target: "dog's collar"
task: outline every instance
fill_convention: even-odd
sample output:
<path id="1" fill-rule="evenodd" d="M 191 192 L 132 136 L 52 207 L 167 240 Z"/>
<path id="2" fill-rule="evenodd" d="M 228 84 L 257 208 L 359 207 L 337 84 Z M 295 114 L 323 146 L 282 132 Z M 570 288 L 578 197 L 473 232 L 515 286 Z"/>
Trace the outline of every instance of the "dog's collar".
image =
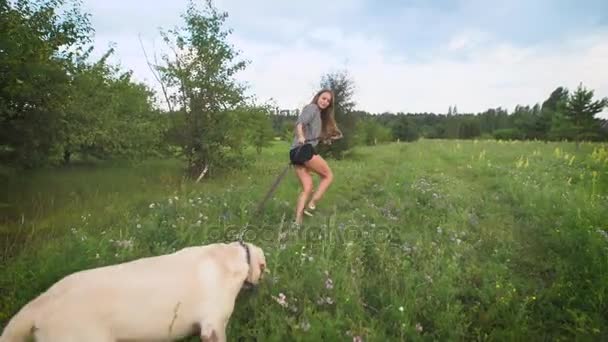
<path id="1" fill-rule="evenodd" d="M 246 286 L 251 287 L 255 286 L 247 279 L 248 277 L 249 279 L 249 274 L 251 274 L 251 257 L 250 250 L 248 245 L 242 241 L 239 241 L 240 245 L 245 249 L 246 255 L 246 261 L 249 269 L 247 277 L 244 282 Z"/>

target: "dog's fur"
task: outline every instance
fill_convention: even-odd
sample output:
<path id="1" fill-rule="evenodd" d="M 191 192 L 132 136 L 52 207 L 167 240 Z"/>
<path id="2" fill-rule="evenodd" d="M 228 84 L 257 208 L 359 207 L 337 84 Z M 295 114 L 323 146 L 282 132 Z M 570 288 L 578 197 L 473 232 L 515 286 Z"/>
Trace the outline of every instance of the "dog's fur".
<path id="1" fill-rule="evenodd" d="M 24 306 L 9 322 L 0 338 L 0 342 L 11 342 L 24 341 L 32 335 L 39 342 L 59 341 L 63 342 L 80 341 L 96 342 L 117 341 L 170 341 L 199 333 L 203 341 L 226 341 L 225 329 L 233 310 L 237 295 L 246 282 L 257 285 L 266 267 L 265 255 L 260 248 L 250 243 L 250 266 L 246 261 L 246 249 L 237 242 L 228 244 L 215 244 L 186 248 L 171 254 L 145 258 L 129 262 L 77 272 L 62 279 L 45 292 Z"/>

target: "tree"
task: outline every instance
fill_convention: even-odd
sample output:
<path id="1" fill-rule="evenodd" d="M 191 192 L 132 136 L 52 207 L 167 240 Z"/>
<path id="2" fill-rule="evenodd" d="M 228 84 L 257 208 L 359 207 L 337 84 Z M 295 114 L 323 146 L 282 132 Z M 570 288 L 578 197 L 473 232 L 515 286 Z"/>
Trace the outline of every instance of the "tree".
<path id="1" fill-rule="evenodd" d="M 392 133 L 390 128 L 371 118 L 366 118 L 357 121 L 356 130 L 356 140 L 358 144 L 367 145 L 375 145 L 379 143 L 387 142 L 392 140 Z"/>
<path id="2" fill-rule="evenodd" d="M 246 68 L 248 62 L 243 60 L 235 61 L 239 54 L 225 39 L 232 30 L 224 30 L 223 25 L 229 14 L 215 10 L 211 0 L 207 0 L 204 10 L 200 11 L 191 0 L 183 17 L 185 21 L 185 27 L 162 32 L 163 39 L 173 52 L 173 56 L 163 55 L 164 66 L 157 66 L 161 82 L 168 92 L 167 101 L 170 108 L 184 115 L 182 150 L 188 162 L 188 172 L 192 177 L 209 168 L 210 173 L 229 167 L 239 167 L 243 160 L 243 149 L 246 143 L 246 136 L 243 125 L 239 120 L 239 114 L 235 109 L 243 105 L 246 99 L 244 95 L 245 88 L 234 79 L 235 74 Z"/>
<path id="3" fill-rule="evenodd" d="M 587 90 L 581 83 L 575 92 L 570 95 L 564 109 L 564 117 L 572 126 L 574 130 L 574 137 L 576 142 L 588 139 L 594 140 L 600 137 L 600 120 L 594 117 L 608 105 L 608 98 L 604 98 L 599 100 L 593 101 L 594 94 L 594 90 Z"/>
<path id="4" fill-rule="evenodd" d="M 266 105 L 258 106 L 252 105 L 241 108 L 248 121 L 247 129 L 249 142 L 254 146 L 258 154 L 261 152 L 263 147 L 270 146 L 270 142 L 274 136 L 273 124 L 271 120 L 271 106 Z"/>
<path id="5" fill-rule="evenodd" d="M 356 118 L 351 114 L 355 107 L 355 102 L 353 101 L 354 87 L 354 82 L 346 70 L 341 71 L 333 72 L 323 75 L 320 84 L 321 88 L 332 90 L 335 96 L 334 103 L 334 111 L 335 117 L 338 127 L 343 133 L 343 138 L 336 141 L 329 145 L 320 144 L 318 148 L 319 152 L 331 157 L 340 158 L 344 157 L 345 152 L 352 148 L 354 141 L 354 135 L 356 128 Z"/>
<path id="6" fill-rule="evenodd" d="M 155 152 L 159 147 L 163 129 L 159 114 L 152 108 L 153 92 L 144 84 L 132 82 L 131 72 L 121 72 L 117 66 L 108 65 L 107 59 L 113 52 L 112 48 L 98 61 L 90 65 L 86 63 L 79 64 L 72 81 L 72 91 L 66 106 L 67 119 L 62 124 L 61 142 L 63 150 L 63 159 L 65 163 L 69 162 L 72 155 L 77 154 L 85 158 L 91 156 L 103 159 L 114 157 L 143 157 Z"/>
<path id="7" fill-rule="evenodd" d="M 541 108 L 540 116 L 537 121 L 536 128 L 543 133 L 544 139 L 548 140 L 553 139 L 559 139 L 568 135 L 566 131 L 569 131 L 562 119 L 565 105 L 568 100 L 569 92 L 566 88 L 560 86 L 555 89 L 546 100 L 542 103 Z"/>
<path id="8" fill-rule="evenodd" d="M 416 124 L 415 120 L 412 118 L 403 114 L 398 114 L 395 118 L 391 127 L 392 133 L 393 136 L 401 141 L 414 141 L 418 139 L 419 135 Z"/>
<path id="9" fill-rule="evenodd" d="M 0 110 L 0 157 L 3 163 L 26 167 L 35 167 L 46 163 L 61 150 L 62 130 L 62 123 L 69 119 L 64 111 L 72 90 L 71 84 L 74 73 L 73 67 L 75 59 L 85 54 L 84 47 L 90 40 L 89 16 L 81 13 L 77 2 L 68 0 L 21 0 L 17 1 L 0 1 Z"/>

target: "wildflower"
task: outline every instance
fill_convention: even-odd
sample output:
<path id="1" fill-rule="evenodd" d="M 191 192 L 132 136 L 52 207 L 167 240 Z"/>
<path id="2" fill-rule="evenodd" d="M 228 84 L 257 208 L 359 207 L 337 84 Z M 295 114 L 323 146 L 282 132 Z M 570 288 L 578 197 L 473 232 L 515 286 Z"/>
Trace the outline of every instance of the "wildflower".
<path id="1" fill-rule="evenodd" d="M 333 289 L 333 282 L 331 278 L 327 278 L 325 282 L 325 285 L 326 289 Z"/>
<path id="2" fill-rule="evenodd" d="M 136 226 L 137 228 L 141 228 L 141 224 L 138 223 Z"/>
<path id="3" fill-rule="evenodd" d="M 133 240 L 129 239 L 130 240 L 120 240 L 114 241 L 115 246 L 126 249 L 131 249 L 133 246 Z"/>
<path id="4" fill-rule="evenodd" d="M 421 324 L 420 323 L 416 323 L 416 324 L 415 328 L 418 333 L 421 333 L 423 330 L 423 328 Z"/>
<path id="5" fill-rule="evenodd" d="M 286 297 L 283 293 L 279 293 L 278 297 L 272 296 L 273 299 L 280 305 L 284 307 L 287 307 L 288 305 Z"/>
<path id="6" fill-rule="evenodd" d="M 404 310 L 403 306 L 400 306 L 399 309 L 400 312 L 404 312 Z"/>
<path id="7" fill-rule="evenodd" d="M 357 335 L 358 336 L 354 336 L 353 338 L 353 342 L 363 342 L 363 341 L 362 337 Z"/>
<path id="8" fill-rule="evenodd" d="M 317 304 L 321 306 L 322 305 L 326 304 L 331 305 L 335 303 L 331 297 L 322 297 L 317 300 Z"/>
<path id="9" fill-rule="evenodd" d="M 153 209 L 155 207 L 155 203 L 151 203 L 149 206 L 150 209 Z"/>
<path id="10" fill-rule="evenodd" d="M 301 322 L 299 326 L 301 330 L 302 329 L 305 333 L 306 332 L 310 329 L 310 323 L 306 320 L 305 320 Z"/>
<path id="11" fill-rule="evenodd" d="M 597 231 L 604 239 L 608 241 L 608 234 L 605 230 L 601 229 L 598 228 Z"/>

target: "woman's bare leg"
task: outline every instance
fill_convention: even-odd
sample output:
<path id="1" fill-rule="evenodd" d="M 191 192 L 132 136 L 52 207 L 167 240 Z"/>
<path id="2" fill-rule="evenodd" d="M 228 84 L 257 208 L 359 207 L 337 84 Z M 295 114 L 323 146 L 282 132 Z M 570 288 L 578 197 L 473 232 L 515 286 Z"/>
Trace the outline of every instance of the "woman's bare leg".
<path id="1" fill-rule="evenodd" d="M 313 181 L 312 177 L 306 167 L 298 165 L 295 165 L 295 170 L 298 177 L 302 185 L 302 189 L 298 197 L 296 209 L 296 218 L 295 220 L 296 224 L 301 224 L 303 217 L 303 211 L 307 201 L 310 196 L 312 192 L 313 185 Z"/>
<path id="2" fill-rule="evenodd" d="M 316 173 L 321 177 L 318 187 L 309 203 L 309 206 L 314 207 L 318 201 L 322 198 L 325 192 L 333 181 L 333 175 L 332 171 L 325 160 L 319 155 L 314 155 L 311 160 L 305 163 L 306 167 L 310 169 Z"/>

